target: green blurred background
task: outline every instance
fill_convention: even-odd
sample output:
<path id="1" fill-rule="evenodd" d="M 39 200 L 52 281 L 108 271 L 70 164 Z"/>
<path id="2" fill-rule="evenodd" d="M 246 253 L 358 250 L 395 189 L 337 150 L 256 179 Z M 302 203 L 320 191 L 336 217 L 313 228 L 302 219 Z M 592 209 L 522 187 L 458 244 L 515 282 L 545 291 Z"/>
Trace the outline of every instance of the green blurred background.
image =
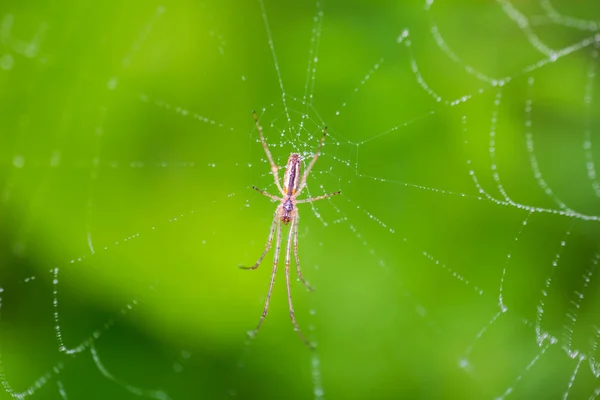
<path id="1" fill-rule="evenodd" d="M 435 2 L 428 11 L 423 2 L 300 1 L 264 3 L 285 94 L 281 90 L 259 1 L 7 2 L 0 3 L 0 342 L 2 399 L 22 396 L 33 399 L 230 398 L 374 398 L 590 398 L 600 383 L 595 376 L 600 304 L 597 264 L 600 210 L 590 163 L 600 159 L 600 86 L 596 77 L 600 5 L 596 2 L 541 1 L 503 2 Z M 251 115 L 256 108 L 277 164 L 283 165 L 293 150 L 310 158 L 324 125 L 329 127 L 327 142 L 307 185 L 311 196 L 342 190 L 342 196 L 300 207 L 300 254 L 304 275 L 317 290 L 310 294 L 295 279 L 292 286 L 297 322 L 318 348 L 312 353 L 301 343 L 289 320 L 283 264 L 279 270 L 268 316 L 255 339 L 245 336 L 259 321 L 271 273 L 272 251 L 258 271 L 242 271 L 236 267 L 254 263 L 264 248 L 275 204 L 251 189 L 253 185 L 277 193 Z M 501 89 L 465 71 L 465 64 L 492 78 L 509 78 Z M 419 78 L 448 102 L 470 94 L 469 100 L 456 105 L 438 102 L 419 85 Z M 560 51 L 556 61 L 526 68 L 549 58 L 544 46 Z M 468 171 L 472 168 L 486 193 L 479 193 Z M 443 48 L 445 43 L 461 61 L 455 62 Z M 552 337 L 538 344 L 537 330 Z M 538 164 L 543 177 L 536 177 L 531 164 Z"/>

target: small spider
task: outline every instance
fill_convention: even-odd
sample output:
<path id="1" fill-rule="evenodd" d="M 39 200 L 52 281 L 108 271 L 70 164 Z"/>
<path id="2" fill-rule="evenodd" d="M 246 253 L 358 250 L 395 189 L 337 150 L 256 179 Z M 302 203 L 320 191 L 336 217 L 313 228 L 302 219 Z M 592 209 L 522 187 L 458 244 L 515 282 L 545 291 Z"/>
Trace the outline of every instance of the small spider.
<path id="1" fill-rule="evenodd" d="M 306 345 L 311 349 L 312 346 L 300 330 L 295 318 L 291 294 L 290 279 L 290 259 L 291 245 L 293 239 L 294 253 L 298 277 L 308 290 L 313 290 L 302 276 L 298 254 L 298 227 L 299 215 L 296 204 L 312 202 L 340 194 L 340 191 L 329 194 L 307 199 L 297 200 L 305 186 L 307 178 L 319 155 L 325 139 L 327 128 L 324 128 L 319 147 L 300 180 L 301 158 L 299 154 L 293 153 L 289 156 L 283 181 L 283 188 L 280 183 L 278 174 L 279 168 L 274 162 L 264 138 L 257 114 L 253 111 L 255 125 L 259 133 L 263 147 L 270 164 L 275 183 L 282 196 L 278 197 L 253 186 L 253 189 L 275 201 L 280 202 L 275 211 L 274 216 L 266 246 L 262 254 L 253 267 L 241 267 L 239 268 L 253 270 L 258 268 L 271 246 L 275 230 L 277 230 L 276 243 L 273 268 L 265 305 L 257 327 L 249 335 L 254 336 L 260 328 L 267 314 L 270 299 L 275 279 L 278 264 L 281 245 L 281 224 L 290 225 L 286 247 L 285 271 L 290 315 L 295 330 Z"/>

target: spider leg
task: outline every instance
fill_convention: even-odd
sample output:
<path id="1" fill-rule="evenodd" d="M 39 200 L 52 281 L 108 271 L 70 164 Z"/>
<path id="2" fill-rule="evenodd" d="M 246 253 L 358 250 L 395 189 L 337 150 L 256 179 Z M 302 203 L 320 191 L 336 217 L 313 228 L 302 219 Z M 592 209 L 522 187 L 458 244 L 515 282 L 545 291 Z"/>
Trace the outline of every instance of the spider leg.
<path id="1" fill-rule="evenodd" d="M 303 189 L 305 187 L 307 178 L 310 172 L 317 160 L 320 154 L 322 148 L 324 144 L 324 142 L 327 132 L 327 127 L 324 127 L 323 132 L 319 146 L 314 156 L 305 171 L 303 175 L 297 191 L 298 195 Z"/>
<path id="2" fill-rule="evenodd" d="M 271 279 L 268 291 L 264 308 L 258 324 L 254 331 L 249 335 L 252 337 L 257 333 L 261 326 L 268 312 L 268 308 L 270 299 L 274 285 L 277 268 L 279 258 L 281 243 L 281 223 L 277 223 L 277 228 L 276 247 L 274 255 L 274 261 Z M 280 221 L 277 218 L 276 221 Z"/>
<path id="3" fill-rule="evenodd" d="M 265 196 L 270 198 L 275 201 L 280 201 L 281 199 L 254 186 L 252 186 L 252 188 L 260 193 Z"/>
<path id="4" fill-rule="evenodd" d="M 288 296 L 288 300 L 290 315 L 294 328 L 294 329 L 298 334 L 303 342 L 311 349 L 313 349 L 313 347 L 303 334 L 300 329 L 296 321 L 294 311 L 291 293 L 290 276 L 290 257 L 293 229 L 292 225 L 289 230 L 288 239 L 286 246 L 286 258 L 285 267 L 286 283 Z M 292 224 L 295 224 L 297 216 L 292 219 Z"/>
<path id="5" fill-rule="evenodd" d="M 341 194 L 341 191 L 337 191 L 329 194 L 315 197 L 309 199 L 297 200 L 296 203 L 304 203 L 313 202 L 319 200 L 325 199 L 336 195 Z"/>
<path id="6" fill-rule="evenodd" d="M 309 291 L 314 291 L 314 290 L 303 277 L 301 271 L 298 252 L 298 242 L 299 230 L 298 226 L 299 220 L 299 215 L 297 214 L 293 222 L 294 226 L 289 229 L 294 229 L 294 253 L 297 270 L 298 279 L 300 280 Z"/>
<path id="7" fill-rule="evenodd" d="M 279 206 L 275 212 L 270 232 L 265 248 L 259 259 L 257 261 L 254 266 L 250 267 L 243 266 L 239 266 L 239 268 L 249 270 L 253 270 L 257 269 L 263 260 L 266 254 L 271 247 L 273 235 L 276 227 L 276 225 L 279 220 L 279 216 L 278 212 L 279 210 Z M 279 252 L 278 248 L 276 251 Z"/>
<path id="8" fill-rule="evenodd" d="M 259 133 L 262 145 L 269 161 L 271 168 L 272 173 L 277 187 L 283 196 L 285 193 L 280 184 L 279 179 L 278 172 L 279 168 L 275 163 L 269 150 L 263 135 L 262 128 L 259 124 L 257 114 L 253 109 L 253 114 L 256 127 Z"/>

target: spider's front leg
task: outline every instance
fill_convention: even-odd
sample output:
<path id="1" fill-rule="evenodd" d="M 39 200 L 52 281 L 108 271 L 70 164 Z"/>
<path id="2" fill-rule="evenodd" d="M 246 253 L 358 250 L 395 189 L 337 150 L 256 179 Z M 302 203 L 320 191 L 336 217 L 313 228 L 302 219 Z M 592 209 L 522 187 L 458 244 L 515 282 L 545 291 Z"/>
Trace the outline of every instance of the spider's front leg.
<path id="1" fill-rule="evenodd" d="M 251 332 L 250 335 L 252 337 L 257 333 L 261 326 L 268 312 L 269 303 L 274 285 L 277 268 L 279 258 L 281 243 L 281 223 L 279 223 L 279 219 L 274 219 L 277 223 L 277 228 L 276 247 L 274 255 L 274 261 L 271 279 L 266 299 L 264 308 L 258 324 L 254 331 Z"/>
<path id="2" fill-rule="evenodd" d="M 279 221 L 279 206 L 275 212 L 269 235 L 266 246 L 263 252 L 260 257 L 257 261 L 254 266 L 250 267 L 244 266 L 239 266 L 239 268 L 249 270 L 253 270 L 257 269 L 263 260 L 267 253 L 271 247 L 273 237 L 276 226 Z"/>
<path id="3" fill-rule="evenodd" d="M 291 224 L 292 224 L 289 229 L 288 240 L 286 246 L 286 258 L 285 267 L 286 283 L 288 296 L 288 300 L 290 315 L 295 331 L 297 332 L 303 342 L 311 349 L 314 348 L 301 331 L 296 321 L 295 316 L 291 293 L 290 276 L 291 249 L 291 245 L 293 237 L 294 230 L 294 226 L 297 220 L 297 214 L 292 217 Z"/>
<path id="4" fill-rule="evenodd" d="M 299 227 L 298 229 L 299 221 L 299 215 L 297 214 L 293 221 L 293 226 L 289 228 L 294 230 L 294 253 L 297 270 L 298 279 L 300 280 L 309 291 L 315 291 L 302 276 L 300 264 L 298 251 L 298 247 Z"/>

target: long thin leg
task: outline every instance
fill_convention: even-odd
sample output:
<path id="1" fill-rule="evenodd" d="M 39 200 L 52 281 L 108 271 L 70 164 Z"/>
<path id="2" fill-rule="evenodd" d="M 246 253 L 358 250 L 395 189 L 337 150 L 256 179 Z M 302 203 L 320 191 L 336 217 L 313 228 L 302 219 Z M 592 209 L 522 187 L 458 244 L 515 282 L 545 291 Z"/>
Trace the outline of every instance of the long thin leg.
<path id="1" fill-rule="evenodd" d="M 341 191 L 337 191 L 329 194 L 315 197 L 309 199 L 305 199 L 299 200 L 295 203 L 305 203 L 312 202 L 328 198 L 336 195 L 341 194 Z"/>
<path id="2" fill-rule="evenodd" d="M 299 222 L 299 215 L 297 215 L 293 222 L 294 226 L 289 229 L 294 229 L 294 253 L 297 270 L 298 279 L 300 280 L 309 291 L 315 291 L 306 281 L 303 277 L 301 271 L 298 252 L 298 242 L 299 230 L 298 226 Z"/>
<path id="3" fill-rule="evenodd" d="M 279 207 L 278 207 L 275 212 L 270 232 L 265 249 L 264 250 L 257 262 L 256 262 L 254 266 L 250 267 L 243 266 L 239 266 L 239 268 L 249 270 L 254 270 L 258 268 L 271 246 L 272 242 L 273 235 L 277 224 L 279 220 L 278 213 L 278 211 Z"/>
<path id="4" fill-rule="evenodd" d="M 305 187 L 307 178 L 312 168 L 316 162 L 320 154 L 321 150 L 323 146 L 327 131 L 327 127 L 323 128 L 323 132 L 320 143 L 318 149 L 305 171 L 302 177 L 302 179 L 298 188 L 297 193 L 299 194 L 303 189 Z"/>
<path id="5" fill-rule="evenodd" d="M 300 329 L 296 321 L 294 311 L 291 293 L 290 276 L 290 258 L 293 229 L 292 225 L 289 230 L 288 239 L 286 246 L 286 260 L 285 267 L 286 283 L 288 296 L 288 300 L 290 315 L 294 328 L 294 329 L 298 334 L 303 342 L 311 349 L 313 349 L 313 347 L 303 334 Z M 292 224 L 295 224 L 297 217 L 292 220 Z"/>
<path id="6" fill-rule="evenodd" d="M 250 336 L 254 336 L 260 328 L 268 312 L 268 308 L 270 299 L 274 285 L 277 268 L 279 257 L 281 242 L 281 223 L 277 222 L 277 228 L 276 247 L 274 255 L 274 261 L 271 279 L 264 308 L 258 324 L 254 331 L 252 332 Z"/>
<path id="7" fill-rule="evenodd" d="M 253 109 L 253 114 L 256 127 L 259 133 L 261 139 L 262 145 L 269 161 L 271 168 L 272 173 L 277 187 L 283 196 L 285 193 L 281 186 L 281 184 L 279 181 L 278 171 L 278 167 L 275 163 L 269 150 L 263 135 L 262 128 L 259 124 L 257 114 Z"/>
<path id="8" fill-rule="evenodd" d="M 281 199 L 254 186 L 252 186 L 253 189 L 257 191 L 263 195 L 268 197 L 275 201 L 280 201 Z"/>

